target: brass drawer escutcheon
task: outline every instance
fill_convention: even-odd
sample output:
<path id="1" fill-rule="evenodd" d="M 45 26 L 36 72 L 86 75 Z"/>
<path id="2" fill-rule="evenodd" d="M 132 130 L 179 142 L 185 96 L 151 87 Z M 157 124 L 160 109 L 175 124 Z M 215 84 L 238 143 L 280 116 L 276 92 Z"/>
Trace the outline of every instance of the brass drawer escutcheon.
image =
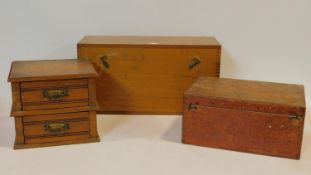
<path id="1" fill-rule="evenodd" d="M 70 129 L 70 125 L 69 123 L 61 122 L 54 122 L 52 123 L 48 123 L 44 124 L 44 130 L 49 132 L 53 134 L 60 134 L 64 133 L 68 130 Z"/>
<path id="2" fill-rule="evenodd" d="M 198 103 L 189 103 L 188 105 L 188 109 L 189 111 L 193 110 L 197 110 L 198 108 Z"/>
<path id="3" fill-rule="evenodd" d="M 43 90 L 43 97 L 49 98 L 48 99 L 48 100 L 53 101 L 57 101 L 61 100 L 65 97 L 69 95 L 68 88 L 64 88 L 62 89 L 47 89 Z"/>

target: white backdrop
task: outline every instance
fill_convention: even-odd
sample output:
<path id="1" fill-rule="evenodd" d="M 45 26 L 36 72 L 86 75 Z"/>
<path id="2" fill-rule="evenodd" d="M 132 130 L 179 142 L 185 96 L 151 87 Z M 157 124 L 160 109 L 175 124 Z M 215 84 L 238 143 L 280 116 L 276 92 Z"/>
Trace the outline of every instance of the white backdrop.
<path id="1" fill-rule="evenodd" d="M 76 58 L 76 43 L 86 34 L 99 35 L 162 35 L 215 36 L 223 46 L 221 76 L 226 77 L 302 84 L 306 85 L 306 94 L 310 99 L 311 80 L 310 82 L 311 68 L 311 0 L 236 0 L 232 1 L 226 0 L 133 0 L 129 1 L 113 0 L 26 0 L 0 0 L 0 56 L 1 60 L 0 75 L 0 100 L 10 100 L 10 86 L 6 81 L 11 61 L 26 59 L 43 59 Z"/>
<path id="2" fill-rule="evenodd" d="M 10 66 L 11 60 L 76 58 L 76 43 L 85 35 L 165 35 L 198 36 L 215 36 L 223 46 L 221 72 L 221 76 L 234 78 L 305 84 L 307 99 L 311 98 L 311 67 L 311 0 L 126 0 L 0 0 L 0 157 L 0 174 L 47 174 L 95 174 L 148 174 L 152 175 L 167 174 L 281 174 L 288 175 L 292 174 L 309 175 L 311 164 L 311 117 L 309 112 L 306 121 L 302 154 L 302 159 L 298 161 L 213 149 L 204 148 L 180 144 L 181 136 L 181 116 L 166 117 L 158 116 L 119 116 L 107 115 L 98 117 L 98 130 L 102 141 L 94 144 L 83 144 L 36 149 L 13 151 L 14 135 L 14 121 L 9 116 L 11 102 L 10 85 L 6 82 Z"/>

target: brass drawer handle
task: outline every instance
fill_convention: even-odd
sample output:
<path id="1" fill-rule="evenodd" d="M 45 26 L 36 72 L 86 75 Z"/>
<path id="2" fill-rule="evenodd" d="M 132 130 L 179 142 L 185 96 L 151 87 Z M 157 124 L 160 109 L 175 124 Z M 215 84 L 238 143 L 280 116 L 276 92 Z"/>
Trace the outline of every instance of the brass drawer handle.
<path id="1" fill-rule="evenodd" d="M 53 134 L 58 134 L 63 133 L 70 129 L 70 125 L 69 123 L 61 122 L 56 122 L 52 123 L 48 123 L 44 124 L 44 130 L 49 132 Z"/>
<path id="2" fill-rule="evenodd" d="M 199 57 L 194 57 L 191 62 L 188 66 L 189 69 L 192 69 L 196 66 L 201 63 L 201 59 L 200 61 Z"/>
<path id="3" fill-rule="evenodd" d="M 47 89 L 43 90 L 43 97 L 45 97 L 49 99 L 47 100 L 53 101 L 57 101 L 61 100 L 65 97 L 69 95 L 68 90 L 69 92 L 68 88 L 64 88 L 62 89 Z"/>
<path id="4" fill-rule="evenodd" d="M 108 69 L 110 66 L 109 62 L 108 61 L 108 56 L 106 55 L 104 55 L 100 57 L 99 58 L 104 67 Z"/>

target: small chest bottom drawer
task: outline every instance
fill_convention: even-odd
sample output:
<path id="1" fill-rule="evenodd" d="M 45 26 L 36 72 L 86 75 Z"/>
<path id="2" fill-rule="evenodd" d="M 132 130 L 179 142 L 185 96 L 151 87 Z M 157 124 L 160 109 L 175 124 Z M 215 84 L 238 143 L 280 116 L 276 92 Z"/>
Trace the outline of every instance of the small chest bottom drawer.
<path id="1" fill-rule="evenodd" d="M 85 140 L 90 138 L 89 134 L 87 132 L 85 133 L 81 133 L 69 134 L 57 135 L 53 136 L 37 137 L 26 137 L 25 139 L 25 143 L 28 144 L 35 144 L 46 143 L 61 142 L 65 141 L 80 140 Z"/>
<path id="2" fill-rule="evenodd" d="M 25 142 L 26 144 L 39 143 L 58 142 L 63 141 L 86 139 L 90 138 L 89 132 L 90 128 L 89 117 L 89 112 L 80 112 L 78 113 L 56 114 L 31 116 L 27 117 L 23 117 L 24 132 Z"/>

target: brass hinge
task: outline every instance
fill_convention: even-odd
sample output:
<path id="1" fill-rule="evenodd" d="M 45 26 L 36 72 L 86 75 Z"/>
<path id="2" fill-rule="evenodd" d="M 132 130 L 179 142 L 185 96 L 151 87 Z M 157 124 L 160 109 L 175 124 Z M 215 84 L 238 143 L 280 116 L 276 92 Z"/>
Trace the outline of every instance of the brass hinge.
<path id="1" fill-rule="evenodd" d="M 297 120 L 301 120 L 302 118 L 302 116 L 296 115 L 289 115 L 288 118 L 292 120 L 293 119 Z"/>

